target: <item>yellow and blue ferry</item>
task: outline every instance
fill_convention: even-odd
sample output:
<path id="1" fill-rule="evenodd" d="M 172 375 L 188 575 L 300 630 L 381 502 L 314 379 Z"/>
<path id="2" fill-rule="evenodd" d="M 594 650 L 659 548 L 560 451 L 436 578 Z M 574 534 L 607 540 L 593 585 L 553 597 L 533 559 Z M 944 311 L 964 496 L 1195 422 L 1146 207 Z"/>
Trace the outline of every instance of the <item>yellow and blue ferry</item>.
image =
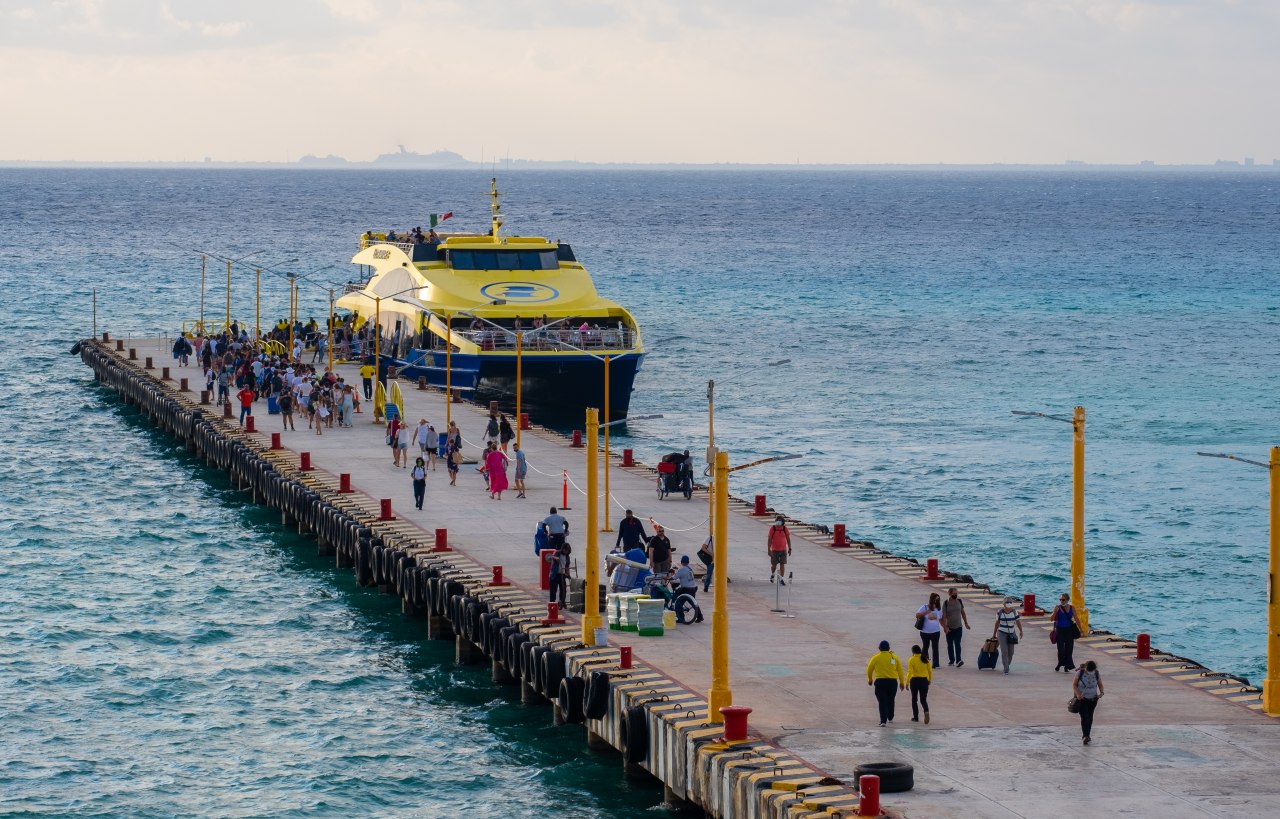
<path id="1" fill-rule="evenodd" d="M 490 183 L 491 221 L 489 233 L 433 233 L 411 242 L 384 234 L 364 233 L 352 262 L 373 271 L 366 281 L 350 286 L 336 306 L 355 311 L 362 320 L 377 323 L 384 362 L 396 365 L 403 376 L 474 396 L 477 401 L 514 399 L 518 372 L 523 404 L 543 413 L 578 418 L 585 407 L 605 407 L 606 382 L 610 418 L 625 418 L 633 386 L 645 355 L 640 331 L 630 311 L 598 294 L 590 275 L 568 244 L 537 237 L 504 235 L 496 178 Z"/>

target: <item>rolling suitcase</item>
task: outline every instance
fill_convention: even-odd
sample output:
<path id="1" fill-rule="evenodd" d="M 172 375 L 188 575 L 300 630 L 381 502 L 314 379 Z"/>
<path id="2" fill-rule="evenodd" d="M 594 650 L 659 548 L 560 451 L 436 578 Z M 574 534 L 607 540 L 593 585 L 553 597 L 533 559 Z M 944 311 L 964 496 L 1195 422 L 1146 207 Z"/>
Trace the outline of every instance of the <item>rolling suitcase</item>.
<path id="1" fill-rule="evenodd" d="M 983 647 L 978 656 L 978 669 L 995 669 L 998 657 L 998 641 L 994 639 L 988 639 L 984 642 Z"/>
<path id="2" fill-rule="evenodd" d="M 267 402 L 268 413 L 272 415 L 279 414 L 279 406 L 276 394 L 268 395 Z"/>

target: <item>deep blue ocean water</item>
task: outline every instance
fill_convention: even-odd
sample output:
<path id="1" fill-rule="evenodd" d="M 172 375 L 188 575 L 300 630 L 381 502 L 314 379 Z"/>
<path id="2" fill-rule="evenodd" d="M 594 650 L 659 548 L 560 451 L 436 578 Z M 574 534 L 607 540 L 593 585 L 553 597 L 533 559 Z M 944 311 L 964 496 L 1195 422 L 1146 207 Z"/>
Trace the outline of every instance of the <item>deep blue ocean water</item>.
<path id="1" fill-rule="evenodd" d="M 804 459 L 735 474 L 732 490 L 818 523 L 846 522 L 852 535 L 1045 600 L 1065 589 L 1070 528 L 1070 426 L 1010 413 L 1088 408 L 1088 595 L 1094 625 L 1127 634 L 1148 630 L 1157 646 L 1257 680 L 1264 668 L 1267 474 L 1255 467 L 1196 457 L 1196 450 L 1227 451 L 1262 460 L 1280 439 L 1276 378 L 1280 364 L 1280 174 L 1237 172 L 633 172 L 509 172 L 501 178 L 509 231 L 569 240 L 603 292 L 634 309 L 651 346 L 631 410 L 666 414 L 620 435 L 644 459 L 672 446 L 700 452 L 706 441 L 705 379 L 717 378 L 717 440 L 737 462 L 768 454 L 803 453 Z M 432 211 L 454 210 L 459 228 L 485 226 L 488 176 L 480 172 L 0 170 L 0 277 L 5 335 L 0 382 L 10 402 L 0 437 L 9 467 L 0 473 L 0 530 L 6 558 L 0 589 L 0 813 L 24 815 L 432 815 L 471 805 L 471 815 L 641 816 L 661 802 L 661 790 L 626 783 L 615 755 L 595 755 L 487 681 L 487 672 L 453 667 L 451 649 L 429 644 L 389 599 L 361 590 L 301 541 L 95 385 L 68 347 L 91 330 L 89 289 L 98 287 L 99 325 L 117 334 L 169 332 L 199 311 L 199 248 L 313 270 L 302 313 L 325 316 L 328 283 L 345 281 L 359 232 L 424 224 Z M 233 273 L 233 314 L 252 322 L 253 274 L 239 267 Z M 264 322 L 285 312 L 284 279 L 264 274 Z M 206 312 L 224 311 L 225 268 L 210 267 Z"/>

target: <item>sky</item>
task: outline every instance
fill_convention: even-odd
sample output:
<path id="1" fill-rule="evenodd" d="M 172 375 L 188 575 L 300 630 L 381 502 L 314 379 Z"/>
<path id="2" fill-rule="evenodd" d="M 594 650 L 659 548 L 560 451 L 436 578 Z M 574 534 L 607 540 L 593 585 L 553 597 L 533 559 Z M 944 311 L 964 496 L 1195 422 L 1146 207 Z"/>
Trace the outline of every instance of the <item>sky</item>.
<path id="1" fill-rule="evenodd" d="M 1280 3 L 1273 0 L 954 0 L 287 0 L 0 0 L 0 160 L 163 161 L 295 161 L 307 153 L 367 161 L 402 144 L 410 151 L 452 150 L 474 161 L 497 157 L 604 162 L 911 163 L 1209 162 L 1250 157 L 1267 164 L 1279 156 Z"/>

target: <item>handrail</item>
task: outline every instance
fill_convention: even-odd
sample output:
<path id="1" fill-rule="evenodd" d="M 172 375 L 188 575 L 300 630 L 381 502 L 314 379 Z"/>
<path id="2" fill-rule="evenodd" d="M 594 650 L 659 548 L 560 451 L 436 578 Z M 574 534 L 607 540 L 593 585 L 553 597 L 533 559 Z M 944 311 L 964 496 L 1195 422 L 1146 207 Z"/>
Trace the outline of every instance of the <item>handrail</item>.
<path id="1" fill-rule="evenodd" d="M 630 329 L 606 328 L 592 328 L 584 332 L 577 329 L 558 327 L 553 328 L 523 331 L 522 347 L 525 352 L 548 351 L 607 351 L 616 350 L 631 351 L 636 349 L 636 332 Z M 455 338 L 462 337 L 482 350 L 516 350 L 516 334 L 515 330 L 482 329 L 478 330 L 456 330 L 452 332 Z"/>

